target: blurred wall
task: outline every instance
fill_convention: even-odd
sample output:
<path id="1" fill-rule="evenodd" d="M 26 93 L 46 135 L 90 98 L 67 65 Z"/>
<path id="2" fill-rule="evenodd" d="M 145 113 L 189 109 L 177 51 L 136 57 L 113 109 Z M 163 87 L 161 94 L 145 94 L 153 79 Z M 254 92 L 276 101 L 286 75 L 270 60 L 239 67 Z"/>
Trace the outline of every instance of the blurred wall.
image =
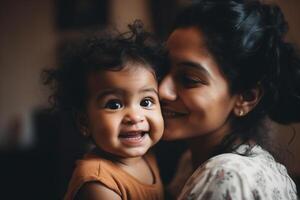
<path id="1" fill-rule="evenodd" d="M 153 25 L 152 23 L 150 10 L 149 8 L 151 0 L 127 0 L 123 1 L 117 0 L 109 0 L 110 4 L 109 9 L 109 25 L 113 27 L 115 27 L 120 31 L 126 31 L 127 29 L 127 24 L 132 23 L 135 19 L 139 19 L 142 20 L 145 26 L 146 30 L 151 31 L 153 31 Z"/>
<path id="2" fill-rule="evenodd" d="M 300 7 L 300 1 L 298 0 L 276 0 L 276 2 L 281 8 L 284 13 L 285 17 L 289 24 L 289 30 L 288 37 L 289 41 L 296 43 L 300 48 L 300 11 L 299 13 Z"/>
<path id="3" fill-rule="evenodd" d="M 52 0 L 1 0 L 0 3 L 0 91 L 0 146 L 6 145 L 2 143 L 7 143 L 7 134 L 12 132 L 24 143 L 30 143 L 32 131 L 30 131 L 30 115 L 31 111 L 38 107 L 46 105 L 47 97 L 45 90 L 41 87 L 40 75 L 41 69 L 50 66 L 54 65 L 55 59 L 56 34 L 54 20 L 54 5 Z"/>
<path id="4" fill-rule="evenodd" d="M 287 164 L 290 171 L 294 176 L 300 177 L 300 155 L 299 157 L 300 149 L 300 123 L 289 126 L 285 126 L 274 124 L 275 129 L 277 130 L 275 133 L 274 138 L 281 144 L 283 148 L 285 148 L 293 154 L 287 153 L 286 156 Z M 288 41 L 296 44 L 300 51 L 300 11 L 299 13 L 300 7 L 300 0 L 274 0 L 281 8 L 285 16 L 285 17 L 289 24 L 289 31 L 287 37 Z"/>

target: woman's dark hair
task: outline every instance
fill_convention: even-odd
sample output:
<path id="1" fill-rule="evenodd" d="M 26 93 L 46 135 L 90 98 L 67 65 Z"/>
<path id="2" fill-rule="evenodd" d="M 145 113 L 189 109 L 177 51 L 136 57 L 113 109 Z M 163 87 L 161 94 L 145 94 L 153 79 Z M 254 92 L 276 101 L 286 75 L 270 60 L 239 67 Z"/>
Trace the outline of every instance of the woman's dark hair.
<path id="1" fill-rule="evenodd" d="M 62 55 L 59 59 L 60 64 L 58 68 L 44 70 L 42 73 L 42 77 L 45 85 L 49 85 L 53 92 L 49 99 L 53 109 L 61 111 L 70 111 L 73 113 L 84 112 L 85 110 L 87 94 L 87 90 L 86 86 L 87 76 L 91 73 L 103 70 L 118 71 L 123 69 L 129 63 L 134 62 L 140 63 L 147 67 L 153 72 L 157 79 L 160 79 L 162 66 L 164 61 L 164 50 L 158 41 L 150 33 L 143 31 L 143 24 L 137 20 L 133 24 L 129 25 L 130 31 L 116 36 L 112 36 L 112 32 L 106 35 L 83 38 L 71 44 L 63 51 Z"/>
<path id="2" fill-rule="evenodd" d="M 204 33 L 205 40 L 207 47 L 214 57 L 229 82 L 231 94 L 242 94 L 254 88 L 258 87 L 262 89 L 263 95 L 257 106 L 249 113 L 243 117 L 236 118 L 233 122 L 233 133 L 228 136 L 223 142 L 230 146 L 236 138 L 240 138 L 245 142 L 252 138 L 259 143 L 263 143 L 263 135 L 264 129 L 262 129 L 265 119 L 270 118 L 278 123 L 287 124 L 300 121 L 300 60 L 293 46 L 285 41 L 284 37 L 288 29 L 287 24 L 279 7 L 274 5 L 266 5 L 261 3 L 257 0 L 199 0 L 194 3 L 183 11 L 177 18 L 174 28 L 196 27 Z"/>

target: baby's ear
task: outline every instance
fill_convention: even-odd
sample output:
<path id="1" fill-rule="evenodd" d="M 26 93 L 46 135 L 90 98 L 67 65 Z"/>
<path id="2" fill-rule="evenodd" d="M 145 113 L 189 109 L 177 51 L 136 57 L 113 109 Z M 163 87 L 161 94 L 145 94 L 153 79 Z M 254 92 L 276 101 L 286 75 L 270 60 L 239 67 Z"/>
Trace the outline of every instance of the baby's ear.
<path id="1" fill-rule="evenodd" d="M 86 114 L 82 113 L 77 113 L 75 114 L 76 118 L 76 124 L 79 130 L 82 135 L 88 137 L 90 135 L 88 127 L 88 118 Z"/>
<path id="2" fill-rule="evenodd" d="M 263 91 L 261 87 L 257 86 L 256 88 L 249 90 L 238 95 L 238 97 L 235 104 L 234 110 L 234 114 L 239 117 L 241 117 L 248 114 L 249 112 L 255 108 L 255 107 L 259 102 L 263 94 Z"/>

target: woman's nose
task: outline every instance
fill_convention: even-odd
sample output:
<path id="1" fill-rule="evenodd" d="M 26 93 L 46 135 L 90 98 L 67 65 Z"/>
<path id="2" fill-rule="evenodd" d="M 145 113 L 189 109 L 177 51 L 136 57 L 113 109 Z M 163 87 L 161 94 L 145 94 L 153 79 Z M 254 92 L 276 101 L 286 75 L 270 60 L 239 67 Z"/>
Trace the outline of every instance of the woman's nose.
<path id="1" fill-rule="evenodd" d="M 130 107 L 124 117 L 122 122 L 127 125 L 133 125 L 144 121 L 145 120 L 145 116 L 137 111 L 138 110 L 130 109 Z"/>
<path id="2" fill-rule="evenodd" d="M 175 84 L 173 78 L 169 75 L 167 75 L 161 82 L 159 86 L 159 96 L 161 100 L 164 100 L 173 101 L 177 99 L 176 89 Z"/>

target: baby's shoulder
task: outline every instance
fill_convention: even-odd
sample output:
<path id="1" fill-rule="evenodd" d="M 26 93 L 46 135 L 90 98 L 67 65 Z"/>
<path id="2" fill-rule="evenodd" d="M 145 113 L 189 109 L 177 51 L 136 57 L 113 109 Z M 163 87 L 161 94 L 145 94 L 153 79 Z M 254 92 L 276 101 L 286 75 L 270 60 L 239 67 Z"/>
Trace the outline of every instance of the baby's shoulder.
<path id="1" fill-rule="evenodd" d="M 71 180 L 69 184 L 68 195 L 69 197 L 69 195 L 73 196 L 74 195 L 78 192 L 80 188 L 87 183 L 94 182 L 98 182 L 100 183 L 107 188 L 108 188 L 114 191 L 118 194 L 120 194 L 120 191 L 118 189 L 118 185 L 115 180 L 115 175 L 117 171 L 116 170 L 115 171 L 113 166 L 112 161 L 107 160 L 95 155 L 89 154 L 87 154 L 81 159 L 76 162 L 75 170 L 73 172 Z"/>
<path id="2" fill-rule="evenodd" d="M 76 176 L 87 177 L 97 177 L 102 176 L 106 174 L 109 174 L 108 171 L 113 170 L 113 166 L 112 168 L 113 163 L 111 161 L 107 160 L 95 155 L 91 154 L 87 154 L 81 159 L 76 162 L 75 173 L 78 175 Z"/>

